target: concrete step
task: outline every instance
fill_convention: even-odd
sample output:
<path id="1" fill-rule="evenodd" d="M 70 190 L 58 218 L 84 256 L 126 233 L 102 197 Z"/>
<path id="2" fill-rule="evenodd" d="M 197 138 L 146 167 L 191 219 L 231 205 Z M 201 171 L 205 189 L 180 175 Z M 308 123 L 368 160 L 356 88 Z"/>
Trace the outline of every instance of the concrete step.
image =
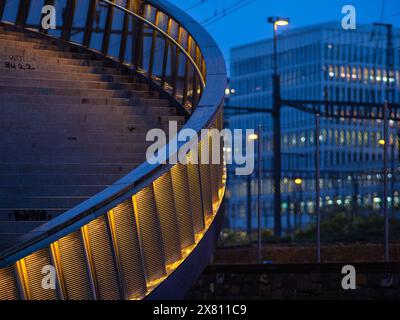
<path id="1" fill-rule="evenodd" d="M 145 84 L 137 83 L 120 83 L 116 82 L 96 81 L 68 80 L 39 78 L 33 79 L 27 74 L 25 78 L 19 77 L 0 77 L 0 86 L 25 87 L 40 87 L 53 88 L 84 89 L 93 89 L 112 90 L 135 91 L 142 91 L 149 92 L 150 90 L 149 85 Z"/>
<path id="2" fill-rule="evenodd" d="M 53 69 L 58 70 L 60 67 L 64 70 L 70 67 L 112 67 L 112 64 L 107 62 L 96 60 L 84 59 L 78 58 L 56 57 L 38 55 L 34 53 L 27 55 L 21 55 L 6 53 L 8 54 L 0 54 L 0 64 L 3 68 L 8 69 L 20 70 L 25 71 L 32 71 L 32 69 L 38 70 L 42 70 L 44 66 L 53 66 Z"/>
<path id="3" fill-rule="evenodd" d="M 98 193 L 108 187 L 108 185 L 65 185 L 53 186 L 55 185 L 48 186 L 44 185 L 42 186 L 0 186 L 0 198 L 15 197 L 15 195 L 20 195 L 26 197 L 60 197 L 75 196 L 90 197 Z"/>
<path id="4" fill-rule="evenodd" d="M 37 212 L 17 210 L 0 208 L 0 221 L 11 222 L 18 221 L 16 222 L 27 221 L 31 222 L 31 221 L 43 223 L 45 221 L 55 217 L 65 212 L 69 208 L 43 208 L 39 213 L 41 214 L 34 214 Z"/>
<path id="5" fill-rule="evenodd" d="M 57 63 L 43 63 L 39 65 L 35 64 L 30 66 L 30 69 L 25 64 L 24 69 L 18 69 L 17 64 L 15 66 L 7 65 L 4 63 L 0 64 L 1 72 L 6 71 L 12 71 L 15 73 L 31 73 L 35 71 L 50 72 L 73 73 L 95 74 L 116 75 L 121 75 L 128 76 L 129 72 L 126 70 L 113 67 L 102 67 L 78 65 L 65 65 Z"/>
<path id="6" fill-rule="evenodd" d="M 65 174 L 61 173 L 57 174 L 49 174 L 44 173 L 40 174 L 0 174 L 0 185 L 4 187 L 11 186 L 50 186 L 59 185 L 63 186 L 70 185 L 109 185 L 115 182 L 122 177 L 120 174 L 104 174 L 100 173 L 92 174 Z M 4 204 L 1 208 L 5 208 Z"/>
<path id="7" fill-rule="evenodd" d="M 32 47 L 14 46 L 8 46 L 10 45 L 0 43 L 0 49 L 2 54 L 17 56 L 42 58 L 42 63 L 45 64 L 47 59 L 52 57 L 55 58 L 61 58 L 73 60 L 81 60 L 87 63 L 82 65 L 93 66 L 103 67 L 102 66 L 108 67 L 112 67 L 114 65 L 112 63 L 105 60 L 92 60 L 93 55 L 89 54 L 81 53 L 77 53 L 61 51 L 54 51 L 49 47 L 38 45 L 33 45 Z"/>
<path id="8" fill-rule="evenodd" d="M 0 121 L 0 132 L 4 143 L 13 143 L 13 141 L 25 141 L 29 142 L 38 141 L 44 141 L 53 145 L 55 141 L 60 142 L 67 141 L 72 144 L 78 144 L 82 142 L 92 143 L 96 141 L 103 142 L 101 139 L 106 139 L 108 143 L 113 142 L 119 142 L 123 143 L 137 141 L 144 141 L 148 131 L 154 128 L 159 128 L 163 130 L 168 130 L 167 125 L 161 126 L 155 124 L 151 126 L 147 124 L 111 124 L 103 123 L 100 125 L 94 122 L 90 123 L 72 124 L 66 124 L 61 122 L 49 124 L 44 121 L 40 123 L 32 123 L 10 122 Z M 168 131 L 165 132 L 168 136 Z"/>
<path id="9" fill-rule="evenodd" d="M 104 174 L 124 174 L 133 170 L 137 164 L 127 163 L 107 163 L 103 164 L 91 163 L 70 163 L 62 162 L 60 163 L 19 163 L 21 164 L 13 163 L 0 163 L 0 174 L 40 174 L 44 172 L 48 174 L 56 174 L 61 172 L 65 174 L 73 173 L 76 174 L 95 174 L 100 172 Z M 0 194 L 3 194 L 4 190 L 0 190 Z"/>
<path id="10" fill-rule="evenodd" d="M 0 79 L 5 78 L 10 78 L 21 79 L 21 81 L 26 79 L 39 80 L 43 79 L 50 80 L 58 80 L 71 81 L 81 83 L 87 81 L 97 82 L 116 83 L 135 83 L 144 85 L 149 86 L 145 83 L 141 83 L 139 79 L 135 78 L 134 76 L 113 74 L 105 74 L 97 73 L 97 74 L 86 72 L 73 72 L 73 70 L 70 72 L 60 72 L 56 70 L 49 71 L 31 70 L 28 72 L 17 72 L 20 70 L 1 69 L 0 75 Z M 113 69 L 106 69 L 104 70 L 115 70 Z"/>
<path id="11" fill-rule="evenodd" d="M 144 154 L 123 154 L 110 156 L 106 155 L 66 155 L 55 154 L 45 155 L 32 155 L 26 154 L 23 158 L 19 157 L 15 157 L 12 155 L 8 155 L 0 154 L 0 162 L 13 162 L 17 163 L 36 162 L 60 162 L 64 161 L 73 162 L 83 162 L 104 164 L 105 163 L 118 163 L 122 162 L 135 164 L 144 162 L 146 159 Z"/>
<path id="12" fill-rule="evenodd" d="M 90 129 L 84 128 L 82 129 L 71 127 L 72 128 L 55 126 L 51 127 L 35 126 L 35 124 L 27 124 L 24 126 L 14 124 L 6 128 L 0 126 L 0 134 L 4 140 L 4 142 L 12 142 L 13 136 L 15 140 L 22 141 L 33 141 L 34 138 L 37 141 L 52 141 L 53 145 L 55 141 L 71 141 L 72 144 L 75 141 L 84 141 L 92 143 L 95 142 L 107 144 L 116 142 L 119 143 L 129 143 L 133 141 L 145 141 L 147 132 L 140 131 L 136 132 L 128 128 L 127 130 L 123 129 L 113 132 L 109 132 L 96 128 Z M 167 128 L 161 127 L 159 128 L 164 130 Z"/>
<path id="13" fill-rule="evenodd" d="M 28 198 L 30 197 L 19 196 L 21 197 L 10 197 L 4 198 L 0 200 L 0 208 L 16 210 L 20 209 L 31 210 L 40 210 L 43 208 L 72 208 L 83 202 L 89 198 L 87 197 L 34 197 Z"/>
<path id="14" fill-rule="evenodd" d="M 169 106 L 169 101 L 165 100 L 156 99 L 148 98 L 131 98 L 133 99 L 111 97 L 107 98 L 83 97 L 78 97 L 64 96 L 60 100 L 60 96 L 48 94 L 49 95 L 39 95 L 33 96 L 30 94 L 18 94 L 10 92 L 6 93 L 0 93 L 0 108 L 5 102 L 10 103 L 36 103 L 49 105 L 58 104 L 75 104 L 73 105 L 81 104 L 104 105 L 124 106 L 135 105 L 139 105 L 149 107 L 160 107 Z"/>
<path id="15" fill-rule="evenodd" d="M 43 222 L 33 221 L 0 221 L 0 234 L 24 234 L 40 226 Z"/>
<path id="16" fill-rule="evenodd" d="M 0 33 L 0 41 L 6 43 L 10 43 L 12 46 L 14 42 L 16 46 L 22 45 L 26 45 L 28 47 L 33 45 L 48 46 L 52 47 L 55 50 L 61 50 L 69 52 L 78 53 L 85 53 L 83 49 L 69 45 L 57 39 L 53 39 L 49 38 L 50 39 L 41 38 L 37 37 L 37 38 L 33 37 L 15 34 L 4 33 Z M 93 54 L 93 58 L 97 58 L 95 54 Z"/>
<path id="17" fill-rule="evenodd" d="M 129 98 L 138 97 L 143 99 L 150 98 L 158 98 L 158 93 L 149 91 L 120 90 L 106 89 L 78 88 L 43 87 L 17 86 L 0 86 L 0 95 L 7 94 L 26 94 L 38 96 L 42 95 L 43 96 L 53 95 L 54 96 L 65 96 L 90 98 L 94 97 L 101 98 Z"/>
<path id="18" fill-rule="evenodd" d="M 106 114 L 110 115 L 117 114 L 121 114 L 133 116 L 140 116 L 144 119 L 149 119 L 148 115 L 154 116 L 167 115 L 176 115 L 177 111 L 174 107 L 147 107 L 135 105 L 125 106 L 90 105 L 87 104 L 83 105 L 79 104 L 75 105 L 71 104 L 67 105 L 57 104 L 51 105 L 47 105 L 23 103 L 4 103 L 0 109 L 0 115 L 10 114 L 33 113 L 43 113 L 50 114 L 54 113 L 66 115 L 67 114 L 83 114 L 87 115 L 92 114 Z"/>
<path id="19" fill-rule="evenodd" d="M 22 121 L 31 117 L 33 117 L 38 120 L 43 119 L 55 120 L 64 118 L 64 122 L 69 123 L 66 119 L 77 120 L 87 122 L 99 120 L 108 124 L 113 124 L 117 122 L 119 124 L 136 124 L 140 125 L 147 124 L 151 125 L 150 119 L 143 108 L 139 107 L 129 106 L 125 108 L 117 106 L 104 106 L 72 105 L 57 105 L 51 106 L 47 105 L 25 104 L 10 104 L 3 104 L 0 110 L 0 122 L 13 121 Z M 47 123 L 51 123 L 49 120 Z"/>
<path id="20" fill-rule="evenodd" d="M 121 154 L 127 154 L 139 152 L 145 152 L 150 143 L 149 142 L 115 143 L 105 145 L 104 143 L 85 143 L 83 142 L 79 144 L 74 143 L 66 144 L 68 143 L 46 144 L 45 142 L 41 143 L 24 143 L 21 141 L 15 141 L 19 143 L 3 143 L 0 147 L 0 153 L 8 153 L 14 156 L 23 158 L 27 151 L 30 155 L 51 154 L 56 154 L 58 153 L 63 154 L 67 153 L 70 155 L 78 155 L 83 154 L 86 156 L 99 154 L 112 156 L 117 153 L 116 158 Z"/>
<path id="21" fill-rule="evenodd" d="M 110 105 L 123 105 L 127 106 L 130 105 L 130 100 L 126 98 L 98 98 L 72 97 L 66 96 L 61 99 L 60 100 L 60 96 L 54 95 L 41 95 L 33 96 L 30 94 L 18 94 L 10 92 L 5 94 L 0 94 L 0 108 L 5 102 L 10 103 L 37 103 L 49 105 L 58 104 L 87 104 Z"/>

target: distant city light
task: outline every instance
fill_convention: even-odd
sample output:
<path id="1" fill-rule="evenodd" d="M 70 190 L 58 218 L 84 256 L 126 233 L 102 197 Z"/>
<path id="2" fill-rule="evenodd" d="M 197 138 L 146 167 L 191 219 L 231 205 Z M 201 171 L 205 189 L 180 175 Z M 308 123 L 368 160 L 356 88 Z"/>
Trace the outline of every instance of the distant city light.
<path id="1" fill-rule="evenodd" d="M 378 141 L 379 145 L 384 146 L 386 144 L 385 140 L 382 139 Z"/>
<path id="2" fill-rule="evenodd" d="M 283 20 L 279 20 L 275 22 L 276 25 L 281 26 L 285 26 L 289 24 L 289 21 L 285 19 L 281 19 Z"/>
<path id="3" fill-rule="evenodd" d="M 299 178 L 298 178 L 294 180 L 295 184 L 297 185 L 301 185 L 303 182 L 303 180 Z"/>
<path id="4" fill-rule="evenodd" d="M 335 77 L 335 73 L 333 72 L 329 72 L 329 75 L 331 78 Z"/>
<path id="5" fill-rule="evenodd" d="M 258 139 L 258 135 L 256 134 L 252 134 L 248 136 L 249 141 L 250 140 L 254 140 L 253 141 Z"/>

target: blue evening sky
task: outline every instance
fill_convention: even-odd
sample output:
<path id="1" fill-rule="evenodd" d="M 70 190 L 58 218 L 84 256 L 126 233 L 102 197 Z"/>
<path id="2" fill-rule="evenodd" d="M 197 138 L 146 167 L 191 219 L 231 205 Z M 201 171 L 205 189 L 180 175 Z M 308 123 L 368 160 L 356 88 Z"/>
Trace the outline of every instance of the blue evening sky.
<path id="1" fill-rule="evenodd" d="M 384 4 L 384 17 L 383 22 L 391 23 L 400 28 L 400 0 L 241 0 L 204 0 L 201 5 L 193 6 L 201 2 L 201 0 L 168 0 L 186 11 L 198 21 L 203 22 L 213 16 L 215 12 L 220 13 L 224 8 L 228 8 L 234 4 L 250 2 L 248 5 L 242 8 L 206 27 L 220 46 L 228 61 L 230 48 L 239 45 L 271 37 L 272 33 L 272 29 L 266 22 L 267 17 L 275 15 L 290 17 L 291 21 L 289 28 L 295 28 L 330 21 L 341 21 L 342 17 L 341 10 L 344 5 L 351 4 L 357 9 L 357 23 L 361 24 L 377 22 L 380 21 L 383 4 Z M 192 10 L 187 10 L 192 6 Z"/>

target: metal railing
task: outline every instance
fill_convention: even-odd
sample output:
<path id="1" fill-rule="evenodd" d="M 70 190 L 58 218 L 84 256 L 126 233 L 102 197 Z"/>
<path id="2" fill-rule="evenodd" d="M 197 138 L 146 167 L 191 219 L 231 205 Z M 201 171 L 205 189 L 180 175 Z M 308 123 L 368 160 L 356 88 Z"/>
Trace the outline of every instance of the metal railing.
<path id="1" fill-rule="evenodd" d="M 24 236 L 17 245 L 0 254 L 0 299 L 137 299 L 162 297 L 168 291 L 170 298 L 179 295 L 201 271 L 211 253 L 221 220 L 219 209 L 224 195 L 226 171 L 222 160 L 221 164 L 153 165 L 145 163 L 100 193 Z M 0 22 L 22 28 L 29 32 L 37 32 L 102 53 L 120 64 L 128 66 L 136 76 L 140 74 L 185 109 L 191 115 L 183 128 L 195 129 L 201 139 L 200 130 L 207 128 L 223 128 L 222 109 L 226 80 L 225 64 L 217 45 L 198 23 L 168 2 L 155 0 L 145 1 L 66 0 L 62 1 L 40 0 L 1 0 L 0 5 Z M 57 29 L 47 31 L 41 29 L 42 5 L 55 5 L 57 16 Z M 42 288 L 43 268 L 48 265 L 54 266 L 56 273 L 56 291 Z M 178 149 L 168 157 L 174 157 L 185 143 L 177 141 Z M 169 290 L 174 284 L 176 291 Z"/>

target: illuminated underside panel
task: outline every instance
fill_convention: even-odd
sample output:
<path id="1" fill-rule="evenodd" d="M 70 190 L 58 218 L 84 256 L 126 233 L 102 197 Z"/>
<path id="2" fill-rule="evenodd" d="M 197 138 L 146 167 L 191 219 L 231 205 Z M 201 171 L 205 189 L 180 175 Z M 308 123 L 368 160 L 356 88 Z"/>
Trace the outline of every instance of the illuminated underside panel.
<path id="1" fill-rule="evenodd" d="M 166 267 L 164 250 L 159 219 L 157 215 L 157 211 L 155 201 L 153 187 L 151 186 L 145 188 L 134 196 L 135 212 L 137 214 L 140 233 L 141 243 L 143 250 L 147 279 L 147 283 L 150 284 L 157 281 L 166 275 Z"/>
<path id="2" fill-rule="evenodd" d="M 59 271 L 64 293 L 65 299 L 74 300 L 89 300 L 94 298 L 89 272 L 91 271 L 87 269 L 87 261 L 81 232 L 77 231 L 62 238 L 58 241 L 55 250 L 59 260 Z"/>
<path id="3" fill-rule="evenodd" d="M 195 240 L 192 212 L 188 199 L 190 199 L 189 188 L 187 173 L 185 166 L 181 164 L 178 164 L 173 167 L 171 171 L 173 187 L 173 199 L 176 204 L 176 213 L 179 227 L 182 249 L 190 246 L 194 244 Z"/>
<path id="4" fill-rule="evenodd" d="M 20 268 L 20 272 L 23 276 L 25 289 L 27 293 L 28 298 L 34 300 L 53 300 L 58 299 L 57 291 L 49 289 L 48 287 L 51 283 L 51 279 L 44 278 L 48 272 L 44 267 L 48 266 L 53 264 L 51 260 L 49 249 L 45 248 L 38 251 L 19 261 Z"/>
<path id="5" fill-rule="evenodd" d="M 17 286 L 17 282 L 15 276 L 15 271 L 12 265 L 8 267 L 3 269 L 0 269 L 0 300 L 15 300 L 20 298 L 19 291 Z"/>
<path id="6" fill-rule="evenodd" d="M 114 222 L 114 226 L 113 227 L 117 253 L 119 260 L 125 291 L 125 299 L 135 299 L 143 297 L 146 293 L 146 282 L 144 270 L 142 254 L 139 240 L 137 223 L 135 217 L 132 200 L 128 200 L 123 203 L 112 210 L 112 218 Z"/>
<path id="7" fill-rule="evenodd" d="M 106 216 L 101 216 L 84 227 L 88 245 L 89 257 L 97 287 L 97 291 L 99 295 L 99 299 L 106 300 L 118 299 L 121 298 L 119 290 L 119 285 L 116 270 L 112 247 L 110 240 L 111 240 L 108 229 L 108 225 Z"/>

